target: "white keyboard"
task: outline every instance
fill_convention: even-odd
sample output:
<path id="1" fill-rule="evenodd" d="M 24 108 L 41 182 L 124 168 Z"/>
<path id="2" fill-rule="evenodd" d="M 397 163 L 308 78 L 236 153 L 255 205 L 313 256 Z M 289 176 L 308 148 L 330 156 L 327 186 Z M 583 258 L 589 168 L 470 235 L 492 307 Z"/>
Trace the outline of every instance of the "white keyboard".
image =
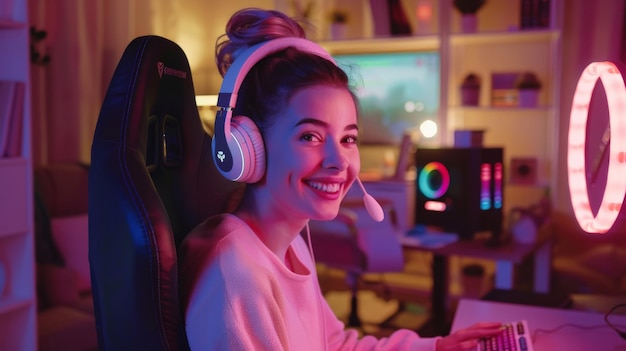
<path id="1" fill-rule="evenodd" d="M 503 331 L 498 335 L 480 340 L 477 350 L 480 351 L 534 351 L 531 338 L 530 330 L 526 320 L 520 320 L 503 324 Z"/>

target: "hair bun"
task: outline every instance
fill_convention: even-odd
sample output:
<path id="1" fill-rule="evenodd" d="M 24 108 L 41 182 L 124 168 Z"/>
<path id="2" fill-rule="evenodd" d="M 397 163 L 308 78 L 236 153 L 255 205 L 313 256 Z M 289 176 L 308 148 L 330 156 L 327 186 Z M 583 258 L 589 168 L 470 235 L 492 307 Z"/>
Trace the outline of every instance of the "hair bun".
<path id="1" fill-rule="evenodd" d="M 298 37 L 305 38 L 305 33 L 303 28 L 295 20 L 281 12 L 273 10 L 266 10 L 255 8 L 247 8 L 237 12 L 231 17 L 226 26 L 226 33 L 219 38 L 216 48 L 216 61 L 220 74 L 223 76 L 240 52 L 253 45 L 266 41 L 278 38 L 287 37 Z"/>

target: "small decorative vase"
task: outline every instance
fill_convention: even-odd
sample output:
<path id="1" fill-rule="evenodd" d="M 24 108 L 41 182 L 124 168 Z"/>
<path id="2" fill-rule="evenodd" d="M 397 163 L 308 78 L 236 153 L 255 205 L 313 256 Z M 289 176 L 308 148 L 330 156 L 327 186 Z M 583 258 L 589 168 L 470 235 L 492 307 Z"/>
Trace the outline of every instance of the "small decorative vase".
<path id="1" fill-rule="evenodd" d="M 461 17 L 461 28 L 462 32 L 467 33 L 475 33 L 477 30 L 477 18 L 476 14 L 463 14 Z"/>
<path id="2" fill-rule="evenodd" d="M 461 92 L 461 105 L 466 106 L 478 106 L 480 98 L 480 90 L 481 82 L 479 76 L 473 73 L 471 73 L 465 77 L 461 85 L 460 94 Z"/>
<path id="3" fill-rule="evenodd" d="M 478 106 L 479 104 L 480 88 L 478 87 L 462 87 L 461 90 L 461 104 L 464 106 Z"/>

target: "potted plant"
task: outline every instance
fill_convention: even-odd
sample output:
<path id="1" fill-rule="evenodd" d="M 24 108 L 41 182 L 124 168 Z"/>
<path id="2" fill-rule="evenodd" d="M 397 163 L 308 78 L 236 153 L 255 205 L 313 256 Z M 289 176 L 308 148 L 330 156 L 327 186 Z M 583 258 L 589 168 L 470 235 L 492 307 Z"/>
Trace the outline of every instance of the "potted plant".
<path id="1" fill-rule="evenodd" d="M 461 104 L 464 106 L 477 106 L 479 103 L 481 81 L 479 76 L 473 73 L 469 73 L 464 79 L 461 85 Z"/>
<path id="2" fill-rule="evenodd" d="M 454 0 L 453 4 L 457 10 L 461 13 L 461 25 L 463 32 L 475 32 L 477 28 L 477 19 L 476 14 L 481 7 L 486 3 L 486 0 Z"/>
<path id="3" fill-rule="evenodd" d="M 520 107 L 536 107 L 538 103 L 538 98 L 540 90 L 542 86 L 541 82 L 538 78 L 535 73 L 531 72 L 524 72 L 519 75 L 516 81 L 516 87 L 518 91 L 518 99 Z"/>
<path id="4" fill-rule="evenodd" d="M 476 14 L 479 9 L 486 3 L 486 0 L 454 0 L 453 4 L 454 4 L 455 8 L 462 14 Z"/>

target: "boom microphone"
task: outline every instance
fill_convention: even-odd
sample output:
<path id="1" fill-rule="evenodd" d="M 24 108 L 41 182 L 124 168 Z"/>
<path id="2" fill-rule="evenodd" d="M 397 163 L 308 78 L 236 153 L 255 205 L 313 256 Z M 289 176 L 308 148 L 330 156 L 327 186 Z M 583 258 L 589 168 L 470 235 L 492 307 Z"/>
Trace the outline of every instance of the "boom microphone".
<path id="1" fill-rule="evenodd" d="M 372 219 L 378 222 L 382 222 L 384 218 L 384 212 L 381 206 L 366 190 L 363 184 L 357 176 L 356 180 L 360 187 L 364 195 L 363 199 L 366 209 L 368 213 Z"/>

